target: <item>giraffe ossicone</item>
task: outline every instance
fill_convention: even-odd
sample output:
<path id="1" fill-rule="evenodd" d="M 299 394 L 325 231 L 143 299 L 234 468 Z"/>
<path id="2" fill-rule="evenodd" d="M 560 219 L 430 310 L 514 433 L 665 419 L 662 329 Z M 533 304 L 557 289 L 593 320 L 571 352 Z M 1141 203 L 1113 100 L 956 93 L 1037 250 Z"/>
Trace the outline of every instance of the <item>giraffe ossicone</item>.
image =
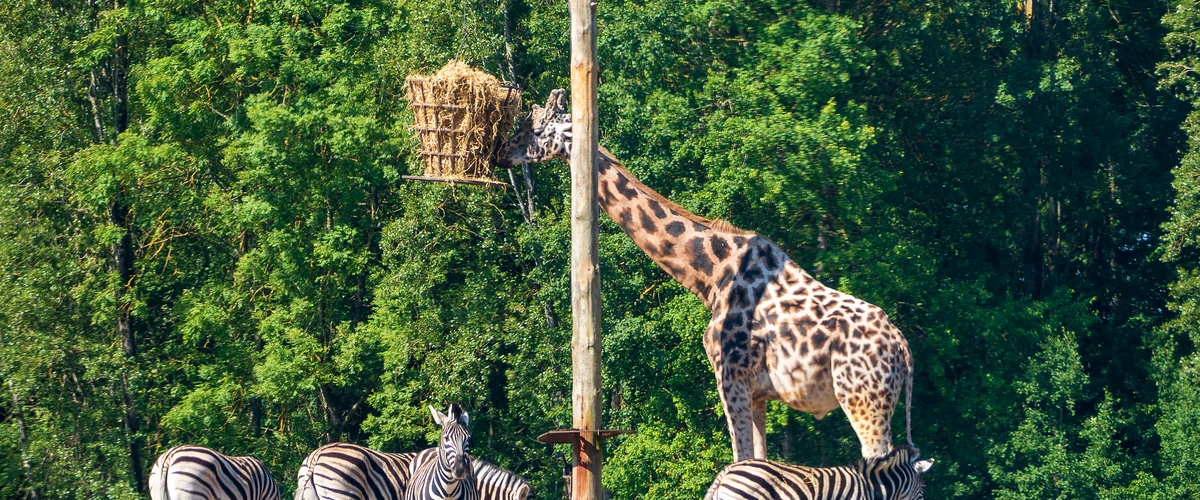
<path id="1" fill-rule="evenodd" d="M 766 457 L 765 422 L 767 400 L 780 400 L 792 408 L 820 417 L 841 406 L 860 440 L 864 458 L 882 457 L 891 451 L 890 424 L 902 389 L 906 389 L 906 438 L 911 446 L 911 414 L 912 359 L 906 340 L 879 307 L 828 287 L 808 274 L 769 239 L 720 221 L 709 220 L 691 213 L 644 185 L 604 148 L 599 148 L 597 197 L 601 206 L 634 242 L 666 272 L 700 298 L 713 315 L 702 340 L 714 372 L 730 431 L 735 461 Z M 535 105 L 530 117 L 502 147 L 499 162 L 502 167 L 570 158 L 571 118 L 565 111 L 566 90 L 553 90 L 545 108 Z"/>

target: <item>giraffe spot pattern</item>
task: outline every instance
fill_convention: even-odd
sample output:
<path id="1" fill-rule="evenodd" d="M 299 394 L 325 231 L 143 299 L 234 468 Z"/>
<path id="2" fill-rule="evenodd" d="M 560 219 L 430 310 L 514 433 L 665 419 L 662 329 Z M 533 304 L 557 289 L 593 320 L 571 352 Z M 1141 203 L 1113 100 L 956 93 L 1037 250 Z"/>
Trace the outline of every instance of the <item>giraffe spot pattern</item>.
<path id="1" fill-rule="evenodd" d="M 902 336 L 874 306 L 834 291 L 804 272 L 773 244 L 752 234 L 714 234 L 715 229 L 682 216 L 656 199 L 643 196 L 644 191 L 616 161 L 602 154 L 599 169 L 604 178 L 598 195 L 606 210 L 661 266 L 699 294 L 714 297 L 705 301 L 717 318 L 704 337 L 726 411 L 737 461 L 759 453 L 760 439 L 752 439 L 754 412 L 761 412 L 766 398 L 781 399 L 790 406 L 820 415 L 841 404 L 863 446 L 863 456 L 877 456 L 890 448 L 889 427 L 901 383 L 912 374 L 907 365 L 909 354 Z M 569 146 L 569 116 L 561 112 L 556 125 L 542 127 L 548 134 L 522 137 L 555 146 L 541 154 L 563 156 Z M 765 369 L 771 382 L 761 386 Z M 697 235 L 680 240 L 690 230 Z"/>
<path id="2" fill-rule="evenodd" d="M 704 245 L 705 239 L 701 237 L 696 237 L 691 240 L 691 244 L 692 260 L 690 264 L 693 269 L 702 272 L 706 276 L 711 276 L 713 273 L 713 262 L 709 257 Z"/>
<path id="3" fill-rule="evenodd" d="M 656 218 L 663 219 L 667 217 L 667 213 L 666 212 L 658 201 L 653 199 L 649 199 L 648 202 L 649 205 Z"/>
<path id="4" fill-rule="evenodd" d="M 763 261 L 767 271 L 773 271 L 777 269 L 779 265 L 779 261 L 774 252 L 771 248 L 764 246 L 759 249 L 763 257 Z"/>
<path id="5" fill-rule="evenodd" d="M 649 234 L 653 234 L 657 232 L 657 227 L 654 220 L 650 218 L 644 209 L 639 208 L 640 221 L 644 230 Z"/>
<path id="6" fill-rule="evenodd" d="M 619 174 L 616 181 L 616 191 L 627 199 L 633 199 L 639 196 L 639 191 L 631 186 L 629 180 L 625 175 Z"/>
<path id="7" fill-rule="evenodd" d="M 632 222 L 632 214 L 630 208 L 624 208 L 620 213 L 618 222 L 621 227 L 627 231 L 631 228 Z"/>
<path id="8" fill-rule="evenodd" d="M 710 239 L 710 243 L 714 257 L 719 261 L 725 260 L 729 255 L 730 248 L 727 241 L 722 236 L 714 236 Z"/>
<path id="9" fill-rule="evenodd" d="M 716 288 L 719 290 L 724 290 L 734 279 L 734 275 L 732 271 L 729 267 L 724 267 L 722 273 L 716 282 Z"/>

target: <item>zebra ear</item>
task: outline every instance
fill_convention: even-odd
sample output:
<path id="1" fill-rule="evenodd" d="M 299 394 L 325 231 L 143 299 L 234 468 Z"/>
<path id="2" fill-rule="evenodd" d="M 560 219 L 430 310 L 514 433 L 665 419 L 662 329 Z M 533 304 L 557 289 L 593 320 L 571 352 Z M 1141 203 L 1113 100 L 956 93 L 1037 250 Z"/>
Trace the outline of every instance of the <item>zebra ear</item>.
<path id="1" fill-rule="evenodd" d="M 469 417 L 467 411 L 463 411 L 460 416 L 458 420 L 459 424 L 464 427 L 468 427 Z"/>
<path id="2" fill-rule="evenodd" d="M 433 406 L 429 406 L 435 424 L 442 426 L 448 417 L 440 412 L 435 408 Z"/>
<path id="3" fill-rule="evenodd" d="M 922 474 L 928 471 L 932 466 L 934 462 L 934 459 L 930 459 L 922 460 L 914 463 L 913 465 L 916 471 Z"/>

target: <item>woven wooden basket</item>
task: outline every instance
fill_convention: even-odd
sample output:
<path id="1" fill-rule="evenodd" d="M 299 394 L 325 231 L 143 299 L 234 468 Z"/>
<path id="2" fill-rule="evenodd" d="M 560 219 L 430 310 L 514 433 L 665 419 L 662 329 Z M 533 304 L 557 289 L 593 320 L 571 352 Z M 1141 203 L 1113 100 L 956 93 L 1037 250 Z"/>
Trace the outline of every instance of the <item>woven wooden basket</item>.
<path id="1" fill-rule="evenodd" d="M 406 80 L 410 105 L 414 113 L 415 127 L 419 138 L 424 166 L 424 176 L 403 176 L 408 179 L 491 185 L 507 185 L 494 177 L 493 162 L 499 149 L 512 127 L 513 121 L 521 109 L 521 91 L 511 85 L 502 84 L 494 77 L 473 69 L 458 61 L 452 61 L 432 76 L 411 76 Z"/>

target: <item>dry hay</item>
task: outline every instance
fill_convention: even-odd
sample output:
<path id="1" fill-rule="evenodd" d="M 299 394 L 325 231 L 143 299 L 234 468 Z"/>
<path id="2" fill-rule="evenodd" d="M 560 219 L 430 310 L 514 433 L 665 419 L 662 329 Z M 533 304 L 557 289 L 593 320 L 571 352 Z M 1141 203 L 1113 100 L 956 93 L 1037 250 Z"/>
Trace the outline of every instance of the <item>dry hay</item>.
<path id="1" fill-rule="evenodd" d="M 414 75 L 408 78 L 408 99 L 414 112 L 415 122 L 421 145 L 426 177 L 451 180 L 472 180 L 496 182 L 492 174 L 492 160 L 511 128 L 514 119 L 521 109 L 521 94 L 519 90 L 503 84 L 493 76 L 474 69 L 461 61 L 452 60 L 431 76 Z"/>

